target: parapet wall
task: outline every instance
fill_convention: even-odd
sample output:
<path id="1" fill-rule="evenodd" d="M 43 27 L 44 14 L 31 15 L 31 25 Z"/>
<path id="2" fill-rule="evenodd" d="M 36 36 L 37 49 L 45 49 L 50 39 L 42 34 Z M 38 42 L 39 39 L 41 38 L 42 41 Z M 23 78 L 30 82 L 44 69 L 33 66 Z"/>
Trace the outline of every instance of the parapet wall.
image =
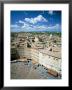
<path id="1" fill-rule="evenodd" d="M 21 57 L 27 57 L 25 58 L 34 60 L 42 65 L 43 65 L 51 70 L 52 73 L 52 69 L 53 70 L 59 73 L 60 75 L 61 73 L 61 58 L 56 58 L 56 59 L 53 57 L 47 54 L 45 54 L 41 52 L 37 49 L 27 48 L 23 48 L 21 49 L 22 48 L 18 49 L 18 52 Z"/>

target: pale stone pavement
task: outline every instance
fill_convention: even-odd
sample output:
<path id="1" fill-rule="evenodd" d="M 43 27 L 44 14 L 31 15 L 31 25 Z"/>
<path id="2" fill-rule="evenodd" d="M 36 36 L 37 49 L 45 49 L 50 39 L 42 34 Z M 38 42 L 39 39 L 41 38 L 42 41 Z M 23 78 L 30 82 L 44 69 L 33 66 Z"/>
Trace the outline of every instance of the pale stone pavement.
<path id="1" fill-rule="evenodd" d="M 18 62 L 14 61 L 16 62 L 11 62 L 11 79 L 60 79 L 57 77 L 55 77 L 49 74 L 48 71 L 44 66 L 40 65 L 38 67 L 38 63 L 37 65 L 33 65 L 31 61 L 27 62 L 23 61 L 16 61 Z"/>

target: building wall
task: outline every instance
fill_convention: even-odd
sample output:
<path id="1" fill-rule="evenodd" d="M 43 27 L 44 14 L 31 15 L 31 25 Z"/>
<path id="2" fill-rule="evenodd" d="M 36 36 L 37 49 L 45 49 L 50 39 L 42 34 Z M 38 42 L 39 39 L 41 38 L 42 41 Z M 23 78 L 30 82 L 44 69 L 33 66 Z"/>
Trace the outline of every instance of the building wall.
<path id="1" fill-rule="evenodd" d="M 46 67 L 54 70 L 60 73 L 61 73 L 61 59 L 50 56 L 43 53 L 39 52 L 39 63 L 44 65 Z"/>
<path id="2" fill-rule="evenodd" d="M 39 62 L 39 51 L 35 49 L 31 49 L 31 56 L 32 60 L 36 60 L 34 61 Z"/>
<path id="3" fill-rule="evenodd" d="M 18 52 L 21 57 L 24 57 L 31 58 L 31 50 L 27 48 L 22 48 L 18 49 Z"/>
<path id="4" fill-rule="evenodd" d="M 23 49 L 18 50 L 20 56 L 30 58 L 28 59 L 36 60 L 34 61 L 38 62 L 46 67 L 54 70 L 58 72 L 59 73 L 61 73 L 61 59 L 53 57 L 38 51 L 37 49 L 21 48 Z"/>
<path id="5" fill-rule="evenodd" d="M 24 54 L 27 58 L 31 59 L 31 49 L 27 48 L 24 49 Z"/>
<path id="6" fill-rule="evenodd" d="M 24 55 L 24 48 L 18 48 L 17 50 L 19 54 L 20 57 L 23 57 Z"/>

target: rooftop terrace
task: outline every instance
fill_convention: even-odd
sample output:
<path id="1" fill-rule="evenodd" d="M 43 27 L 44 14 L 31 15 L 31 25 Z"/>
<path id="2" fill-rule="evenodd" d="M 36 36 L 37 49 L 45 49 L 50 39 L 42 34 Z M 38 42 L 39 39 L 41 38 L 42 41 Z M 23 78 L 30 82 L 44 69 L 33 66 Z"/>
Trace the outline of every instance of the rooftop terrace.
<path id="1" fill-rule="evenodd" d="M 44 65 L 37 64 L 33 65 L 33 64 L 30 60 L 28 61 L 22 61 L 14 60 L 16 61 L 12 61 L 11 64 L 11 79 L 60 79 L 60 77 L 55 77 L 52 75 L 48 73 L 48 69 L 43 66 Z"/>

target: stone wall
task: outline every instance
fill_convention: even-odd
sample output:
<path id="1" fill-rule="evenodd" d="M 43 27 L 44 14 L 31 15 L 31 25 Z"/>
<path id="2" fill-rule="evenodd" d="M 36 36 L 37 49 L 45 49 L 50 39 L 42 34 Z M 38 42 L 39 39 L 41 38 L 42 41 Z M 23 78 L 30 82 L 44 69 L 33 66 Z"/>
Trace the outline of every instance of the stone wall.
<path id="1" fill-rule="evenodd" d="M 34 61 L 38 62 L 42 65 L 43 65 L 52 71 L 53 70 L 61 74 L 61 59 L 60 58 L 56 58 L 40 52 L 39 51 L 38 49 L 26 48 L 21 48 L 23 49 L 18 49 L 19 54 L 21 57 L 25 57 L 29 59 L 36 60 Z"/>

